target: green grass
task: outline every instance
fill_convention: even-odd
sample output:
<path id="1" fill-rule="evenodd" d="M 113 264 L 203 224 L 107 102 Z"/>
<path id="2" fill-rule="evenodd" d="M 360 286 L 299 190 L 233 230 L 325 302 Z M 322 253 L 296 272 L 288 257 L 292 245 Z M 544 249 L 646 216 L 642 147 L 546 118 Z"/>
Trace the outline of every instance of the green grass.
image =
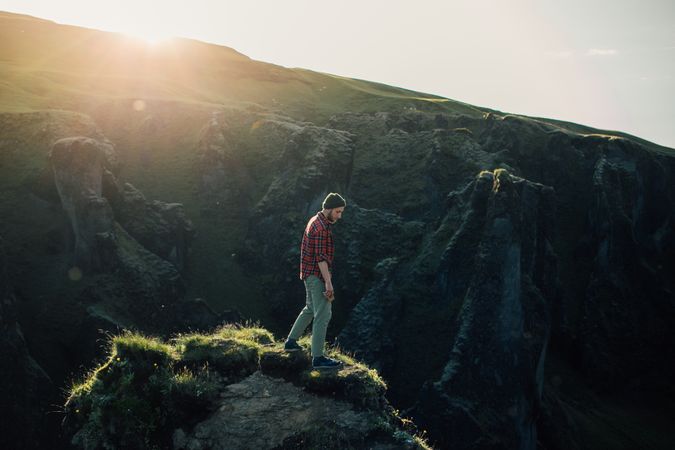
<path id="1" fill-rule="evenodd" d="M 269 344 L 275 341 L 270 333 L 258 328 L 252 328 L 232 326 L 225 326 L 211 334 L 196 333 L 180 335 L 171 341 L 179 353 L 181 362 L 195 368 L 205 363 L 224 374 L 248 374 L 254 372 L 259 366 L 259 360 L 262 349 L 261 341 Z"/>
<path id="2" fill-rule="evenodd" d="M 217 382 L 206 368 L 195 370 L 174 367 L 179 355 L 174 347 L 155 338 L 131 332 L 110 338 L 108 359 L 79 382 L 72 383 L 65 406 L 67 428 L 73 432 L 73 443 L 82 448 L 135 448 L 140 446 L 147 448 L 163 448 L 167 442 L 168 430 L 183 423 L 190 423 L 194 414 L 204 410 L 216 398 Z"/>
<path id="3" fill-rule="evenodd" d="M 0 39 L 6 43 L 0 51 L 1 94 L 0 111 L 35 110 L 59 108 L 75 110 L 78 102 L 105 103 L 118 98 L 138 98 L 175 101 L 188 104 L 214 107 L 231 102 L 245 102 L 262 105 L 269 109 L 304 116 L 306 111 L 325 118 L 344 109 L 352 111 L 372 111 L 394 108 L 405 108 L 462 113 L 472 115 L 481 114 L 482 110 L 467 104 L 440 97 L 377 83 L 299 69 L 290 69 L 249 59 L 230 48 L 186 39 L 177 39 L 163 45 L 150 47 L 119 34 L 61 25 L 25 16 L 3 14 L 0 18 Z"/>

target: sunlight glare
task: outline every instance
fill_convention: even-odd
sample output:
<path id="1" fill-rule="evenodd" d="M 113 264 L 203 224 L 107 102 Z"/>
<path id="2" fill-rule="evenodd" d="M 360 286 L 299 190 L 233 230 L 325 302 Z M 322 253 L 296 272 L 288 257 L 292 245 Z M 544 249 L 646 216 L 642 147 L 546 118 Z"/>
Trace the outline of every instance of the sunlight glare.
<path id="1" fill-rule="evenodd" d="M 158 28 L 153 28 L 143 23 L 140 28 L 126 31 L 123 33 L 134 38 L 139 39 L 152 46 L 168 41 L 174 37 L 171 34 L 165 30 Z"/>

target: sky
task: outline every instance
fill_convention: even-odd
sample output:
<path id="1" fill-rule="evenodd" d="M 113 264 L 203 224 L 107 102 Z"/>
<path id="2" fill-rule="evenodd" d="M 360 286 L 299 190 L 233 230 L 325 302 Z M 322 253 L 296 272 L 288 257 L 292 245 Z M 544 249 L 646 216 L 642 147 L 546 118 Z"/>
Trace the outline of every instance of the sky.
<path id="1" fill-rule="evenodd" d="M 86 0 L 0 0 L 0 10 L 27 14 L 61 23 L 112 31 L 121 31 L 156 40 L 168 36 L 187 37 L 228 46 L 254 59 L 289 67 L 296 67 L 399 86 L 505 112 L 564 120 L 604 129 L 626 132 L 675 149 L 675 1 L 669 0 L 407 0 L 219 0 L 161 1 L 127 0 L 104 1 Z"/>

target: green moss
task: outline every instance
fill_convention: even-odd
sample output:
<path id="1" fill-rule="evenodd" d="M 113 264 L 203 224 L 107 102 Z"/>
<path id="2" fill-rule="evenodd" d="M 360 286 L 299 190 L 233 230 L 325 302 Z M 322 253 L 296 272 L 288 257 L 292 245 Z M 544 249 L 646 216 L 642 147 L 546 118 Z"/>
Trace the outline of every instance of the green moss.
<path id="1" fill-rule="evenodd" d="M 507 170 L 503 168 L 499 168 L 495 170 L 494 169 L 494 174 L 495 178 L 499 178 L 505 176 L 506 176 L 509 174 L 508 170 Z"/>
<path id="2" fill-rule="evenodd" d="M 259 355 L 260 345 L 252 341 L 233 337 L 223 337 L 220 333 L 210 335 L 202 334 L 190 334 L 177 337 L 174 341 L 176 347 L 180 354 L 181 363 L 191 367 L 207 364 L 220 372 L 229 375 L 238 375 L 245 376 L 254 372 L 259 366 Z"/>
<path id="3" fill-rule="evenodd" d="M 337 348 L 327 350 L 328 356 L 343 361 L 344 367 L 337 371 L 325 371 L 313 370 L 309 367 L 301 373 L 300 381 L 307 390 L 322 395 L 329 395 L 350 402 L 358 408 L 376 410 L 382 409 L 385 405 L 384 394 L 386 390 L 386 385 L 375 369 L 371 369 L 355 360 L 350 356 L 343 353 Z"/>
<path id="4" fill-rule="evenodd" d="M 473 132 L 469 129 L 465 127 L 461 127 L 459 128 L 455 128 L 454 127 L 453 132 L 463 134 L 470 136 L 473 136 Z"/>
<path id="5" fill-rule="evenodd" d="M 388 386 L 377 371 L 356 360 L 353 356 L 336 347 L 328 348 L 326 353 L 329 357 L 337 359 L 344 363 L 343 368 L 338 371 L 320 371 L 311 369 L 311 358 L 309 352 L 311 345 L 310 337 L 304 336 L 298 340 L 299 345 L 305 348 L 305 352 L 285 353 L 280 344 L 277 348 L 266 349 L 261 358 L 261 362 L 264 371 L 273 375 L 280 375 L 301 385 L 311 392 L 322 395 L 329 395 L 349 402 L 360 408 L 377 410 L 384 406 L 384 395 Z"/>

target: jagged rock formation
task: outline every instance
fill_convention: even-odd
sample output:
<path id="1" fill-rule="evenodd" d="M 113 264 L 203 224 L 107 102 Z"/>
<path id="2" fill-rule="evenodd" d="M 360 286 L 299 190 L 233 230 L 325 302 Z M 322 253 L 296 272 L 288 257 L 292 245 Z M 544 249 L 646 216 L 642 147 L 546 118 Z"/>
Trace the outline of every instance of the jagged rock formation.
<path id="1" fill-rule="evenodd" d="M 111 205 L 120 224 L 135 240 L 161 258 L 173 264 L 181 273 L 187 269 L 189 248 L 196 231 L 184 213 L 183 205 L 176 203 L 165 203 L 157 200 L 147 201 L 144 195 L 129 182 L 120 187 L 113 175 L 108 173 L 106 179 L 111 187 L 105 196 L 110 199 Z"/>
<path id="2" fill-rule="evenodd" d="M 75 238 L 74 255 L 74 264 L 85 269 L 100 269 L 108 263 L 112 256 L 106 253 L 111 244 L 105 242 L 112 239 L 113 229 L 113 218 L 112 211 L 108 203 L 102 196 L 102 183 L 104 166 L 112 165 L 114 152 L 111 144 L 83 137 L 63 138 L 54 144 L 51 150 L 50 159 L 53 169 L 55 184 L 64 209 L 69 217 Z"/>
<path id="3" fill-rule="evenodd" d="M 602 142 L 599 155 L 593 169 L 588 229 L 585 236 L 590 258 L 590 271 L 579 331 L 584 364 L 590 374 L 604 386 L 619 386 L 629 378 L 634 387 L 659 390 L 664 388 L 659 355 L 669 351 L 674 343 L 671 320 L 675 315 L 675 286 L 672 275 L 675 271 L 675 217 L 672 207 L 675 203 L 673 188 L 673 159 L 653 157 L 627 140 L 615 139 Z"/>
<path id="4" fill-rule="evenodd" d="M 86 136 L 55 139 L 50 151 L 42 157 L 44 168 L 27 194 L 17 189 L 14 215 L 2 214 L 15 221 L 22 210 L 33 215 L 23 235 L 17 228 L 8 230 L 23 250 L 17 253 L 17 243 L 12 246 L 12 266 L 6 265 L 3 255 L 2 274 L 36 269 L 26 261 L 44 257 L 40 271 L 25 275 L 35 280 L 33 289 L 17 282 L 16 294 L 9 288 L 6 275 L 2 277 L 3 295 L 2 324 L 6 332 L 1 336 L 0 343 L 7 361 L 13 361 L 12 370 L 3 371 L 3 385 L 8 390 L 0 395 L 4 409 L 15 421 L 3 425 L 2 439 L 10 448 L 41 448 L 48 442 L 58 448 L 61 418 L 53 406 L 62 403 L 62 386 L 101 356 L 100 340 L 104 334 L 128 327 L 166 333 L 181 329 L 211 327 L 223 320 L 237 319 L 236 315 L 219 315 L 202 299 L 183 299 L 184 283 L 180 271 L 186 269 L 188 249 L 195 231 L 180 205 L 146 201 L 142 193 L 129 184 L 123 186 L 115 175 L 119 167 L 114 147 L 91 122 L 78 116 L 71 118 L 36 114 L 25 120 L 41 128 L 41 135 L 61 137 L 80 129 Z M 25 121 L 19 120 L 8 127 L 19 127 Z M 35 229 L 44 237 L 35 240 Z"/>
<path id="5" fill-rule="evenodd" d="M 459 304 L 456 335 L 448 361 L 439 380 L 425 383 L 414 414 L 436 438 L 443 448 L 511 448 L 534 449 L 537 445 L 536 419 L 540 408 L 544 377 L 544 365 L 550 330 L 550 301 L 555 298 L 558 286 L 556 282 L 556 258 L 552 251 L 555 212 L 553 189 L 509 175 L 506 171 L 482 172 L 471 188 L 459 230 L 450 240 L 441 260 L 438 281 L 442 301 Z M 460 275 L 455 269 L 463 265 Z"/>
<path id="6" fill-rule="evenodd" d="M 102 317 L 118 325 L 137 327 L 164 333 L 184 327 L 204 328 L 218 324 L 218 316 L 203 302 L 183 302 L 184 283 L 179 270 L 185 268 L 189 243 L 195 232 L 190 221 L 186 218 L 181 204 L 167 204 L 158 201 L 148 202 L 141 192 L 128 183 L 122 186 L 115 177 L 116 155 L 111 143 L 84 137 L 58 139 L 50 153 L 56 187 L 63 206 L 69 217 L 75 238 L 74 263 L 76 271 L 89 270 L 101 273 L 119 272 L 119 279 L 108 278 L 108 286 L 94 285 L 85 290 L 81 298 L 91 311 L 103 312 Z M 124 283 L 123 292 L 114 292 L 121 287 Z M 184 322 L 189 318 L 197 322 Z"/>
<path id="7" fill-rule="evenodd" d="M 546 350 L 551 336 L 555 351 L 573 365 L 581 364 L 588 382 L 619 390 L 627 384 L 662 391 L 674 366 L 659 357 L 675 339 L 664 324 L 672 322 L 672 285 L 664 274 L 672 265 L 672 208 L 662 206 L 672 204 L 673 157 L 651 151 L 627 139 L 598 136 L 581 136 L 539 121 L 487 113 L 482 119 L 463 116 L 433 116 L 422 113 L 341 114 L 330 119 L 329 126 L 349 131 L 354 150 L 348 178 L 333 181 L 331 190 L 345 190 L 348 200 L 347 217 L 334 230 L 337 246 L 335 270 L 340 302 L 351 314 L 343 317 L 338 342 L 378 369 L 391 381 L 394 398 L 413 408 L 441 445 L 471 447 L 479 434 L 495 445 L 535 448 L 544 386 L 555 387 L 545 383 Z M 241 250 L 242 262 L 273 277 L 267 284 L 278 318 L 292 321 L 287 306 L 303 296 L 300 288 L 286 288 L 297 276 L 297 239 L 293 234 L 318 207 L 323 190 L 313 198 L 303 194 L 302 169 L 280 170 L 265 179 L 269 187 L 263 198 L 290 199 L 299 215 L 281 214 L 268 207 L 265 215 L 251 215 L 249 250 Z M 475 380 L 467 368 L 470 360 L 456 359 L 450 349 L 459 347 L 471 313 L 499 328 L 513 318 L 512 327 L 524 326 L 526 338 L 503 342 L 494 334 L 471 334 L 468 353 L 490 354 L 496 359 L 485 366 L 505 369 L 497 377 L 503 384 L 499 393 Z M 490 309 L 472 311 L 476 298 L 504 293 L 489 284 L 495 280 L 520 288 L 513 311 L 492 318 Z M 512 175 L 498 171 L 504 189 L 487 204 L 492 182 L 474 178 L 481 169 L 507 168 Z M 513 413 L 499 419 L 484 417 L 471 407 L 454 405 L 448 398 L 466 398 L 489 409 L 497 406 Z M 560 402 L 566 394 L 550 392 L 545 403 L 546 415 L 562 417 Z M 502 348 L 510 347 L 519 356 L 517 367 L 499 363 Z M 562 434 L 542 418 L 542 440 L 559 439 Z M 491 230 L 494 222 L 512 224 L 509 238 Z M 511 239 L 518 250 L 511 254 L 498 245 Z M 448 426 L 466 430 L 465 436 L 446 434 Z M 273 241 L 265 240 L 260 252 L 257 236 L 276 236 Z M 490 393 L 497 395 L 494 401 L 480 403 Z M 491 246 L 494 256 L 480 254 Z M 329 171 L 321 174 L 330 181 Z M 616 264 L 607 263 L 608 254 Z"/>

